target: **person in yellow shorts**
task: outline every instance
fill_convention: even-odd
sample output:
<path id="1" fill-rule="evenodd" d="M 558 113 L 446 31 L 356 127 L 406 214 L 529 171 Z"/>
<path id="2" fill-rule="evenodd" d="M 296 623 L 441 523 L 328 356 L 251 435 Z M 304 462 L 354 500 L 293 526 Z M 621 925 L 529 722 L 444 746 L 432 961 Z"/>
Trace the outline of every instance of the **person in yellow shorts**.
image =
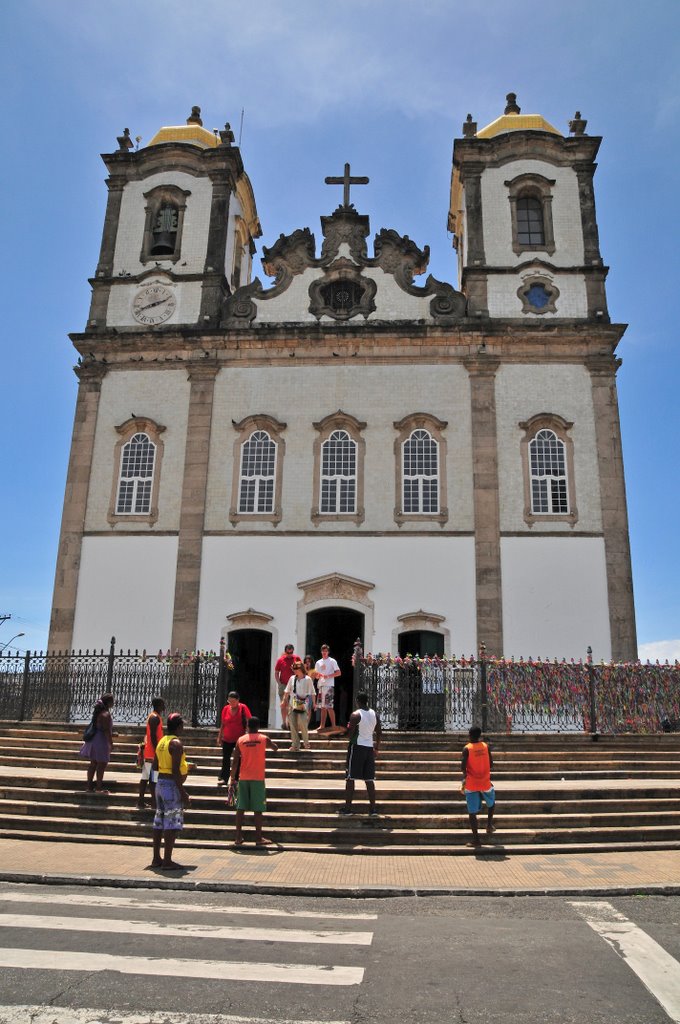
<path id="1" fill-rule="evenodd" d="M 266 808 L 265 772 L 267 747 L 276 752 L 279 747 L 266 735 L 259 732 L 259 718 L 251 717 L 247 722 L 247 732 L 237 740 L 232 760 L 230 780 L 231 784 L 238 778 L 238 790 L 236 812 L 236 833 L 234 845 L 239 847 L 244 843 L 242 832 L 246 810 L 254 813 L 256 847 L 269 846 L 269 841 L 262 836 L 263 814 Z"/>

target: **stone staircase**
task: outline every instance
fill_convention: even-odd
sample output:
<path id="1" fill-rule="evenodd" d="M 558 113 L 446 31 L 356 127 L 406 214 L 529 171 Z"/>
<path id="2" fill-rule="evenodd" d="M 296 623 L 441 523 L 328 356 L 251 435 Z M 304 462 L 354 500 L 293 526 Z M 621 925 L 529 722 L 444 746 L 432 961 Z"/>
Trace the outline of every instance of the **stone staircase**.
<path id="1" fill-rule="evenodd" d="M 494 747 L 498 831 L 485 847 L 488 853 L 584 851 L 631 849 L 680 848 L 680 735 L 601 737 L 598 743 L 583 735 L 532 734 L 490 737 Z M 312 738 L 312 751 L 291 754 L 287 735 L 271 731 L 281 750 L 268 758 L 267 836 L 287 849 L 384 853 L 463 853 L 469 836 L 465 805 L 458 791 L 458 763 L 465 736 L 419 733 L 386 733 L 379 757 L 377 786 L 380 818 L 369 819 L 362 785 L 358 783 L 354 817 L 338 818 L 343 798 L 346 739 Z M 134 759 L 141 728 L 121 726 L 106 779 L 109 798 L 85 792 L 84 763 L 78 756 L 82 727 L 53 723 L 0 723 L 0 837 L 102 843 L 149 844 L 151 812 L 136 809 L 138 774 Z M 188 756 L 198 767 L 190 777 L 191 806 L 187 812 L 182 845 L 219 849 L 232 840 L 234 812 L 225 808 L 224 791 L 215 785 L 221 753 L 214 744 L 215 730 L 188 730 L 184 736 Z"/>

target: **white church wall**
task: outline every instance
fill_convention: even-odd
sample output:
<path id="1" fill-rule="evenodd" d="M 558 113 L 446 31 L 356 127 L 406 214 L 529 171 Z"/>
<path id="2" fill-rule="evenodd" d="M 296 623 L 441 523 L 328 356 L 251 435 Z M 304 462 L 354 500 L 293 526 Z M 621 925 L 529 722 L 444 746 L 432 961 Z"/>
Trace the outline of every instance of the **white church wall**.
<path id="1" fill-rule="evenodd" d="M 514 253 L 512 246 L 512 232 L 511 211 L 507 185 L 503 183 L 526 173 L 538 174 L 556 182 L 552 189 L 552 211 L 555 251 L 551 256 L 546 253 L 539 254 L 553 265 L 562 267 L 580 265 L 584 263 L 584 249 L 577 175 L 571 167 L 560 167 L 538 160 L 520 160 L 483 170 L 481 178 L 484 246 L 487 265 L 511 266 L 526 262 L 528 253 Z"/>
<path id="2" fill-rule="evenodd" d="M 87 537 L 83 538 L 73 637 L 73 648 L 108 648 L 111 636 L 115 636 L 117 648 L 146 650 L 151 654 L 169 648 L 171 637 L 177 553 L 177 536 L 151 536 L 145 537 Z"/>
<path id="3" fill-rule="evenodd" d="M 520 319 L 549 321 L 557 317 L 570 317 L 585 318 L 588 312 L 586 286 L 584 275 L 579 273 L 573 274 L 552 273 L 538 266 L 516 276 L 507 274 L 488 274 L 487 279 L 488 309 L 491 317 L 507 317 Z M 526 278 L 542 277 L 554 284 L 560 293 L 555 302 L 556 311 L 543 313 L 525 312 L 523 303 L 518 294 L 518 289 L 526 283 Z"/>
<path id="4" fill-rule="evenodd" d="M 157 276 L 145 278 L 142 283 L 124 283 L 116 282 L 111 289 L 107 310 L 107 325 L 117 327 L 128 326 L 141 327 L 133 315 L 133 301 L 138 292 L 157 280 L 175 294 L 176 307 L 172 315 L 164 322 L 164 326 L 183 323 L 195 324 L 199 319 L 202 290 L 201 281 L 174 281 L 159 271 Z"/>
<path id="5" fill-rule="evenodd" d="M 611 650 L 604 542 L 602 538 L 580 537 L 534 537 L 506 537 L 501 540 L 504 651 L 505 657 L 585 658 L 587 645 L 592 645 L 594 660 L 611 659 Z"/>
<path id="6" fill-rule="evenodd" d="M 388 367 L 335 365 L 331 376 L 324 366 L 298 365 L 270 367 L 232 368 L 220 371 L 215 386 L 207 499 L 206 530 L 233 530 L 227 518 L 231 502 L 233 473 L 240 471 L 233 454 L 236 435 L 233 424 L 254 413 L 266 413 L 287 424 L 283 435 L 286 447 L 283 464 L 282 519 L 276 532 L 344 530 L 353 535 L 363 530 L 381 532 L 397 528 L 394 518 L 395 488 L 394 422 L 410 413 L 427 412 L 447 422 L 447 503 L 450 516 L 445 528 L 469 532 L 475 528 L 472 498 L 471 429 L 468 372 L 460 365 L 441 366 L 400 364 Z M 310 509 L 319 502 L 313 491 L 314 443 L 318 435 L 312 424 L 340 409 L 367 423 L 362 435 L 366 442 L 364 503 L 365 520 L 361 527 L 340 521 L 313 526 Z M 440 524 L 426 521 L 404 523 L 399 532 L 424 531 L 441 533 Z M 272 532 L 271 524 L 242 520 L 236 528 Z"/>
<path id="7" fill-rule="evenodd" d="M 111 528 L 107 518 L 110 506 L 115 468 L 114 452 L 120 437 L 115 428 L 135 415 L 148 418 L 167 428 L 162 434 L 163 454 L 160 471 L 159 516 L 153 529 L 179 529 L 179 520 L 190 387 L 185 370 L 143 370 L 134 371 L 110 371 L 102 382 L 92 463 L 85 528 L 89 530 L 107 530 Z M 146 527 L 138 522 L 127 523 L 119 518 L 114 528 L 118 532 Z"/>
<path id="8" fill-rule="evenodd" d="M 573 529 L 577 532 L 602 530 L 599 477 L 590 374 L 582 364 L 533 365 L 504 363 L 496 374 L 496 406 L 499 470 L 499 495 L 502 531 L 525 531 L 532 534 L 569 529 L 568 523 L 558 521 L 536 522 L 530 529 L 524 519 L 524 483 L 520 443 L 525 432 L 518 425 L 541 413 L 556 414 L 573 423 L 569 433 L 574 445 L 574 473 L 578 521 Z"/>
<path id="9" fill-rule="evenodd" d="M 203 546 L 197 646 L 214 647 L 227 623 L 226 616 L 253 608 L 274 617 L 270 626 L 278 631 L 279 643 L 295 642 L 299 651 L 306 637 L 297 635 L 298 603 L 303 595 L 297 583 L 335 571 L 375 584 L 368 596 L 374 605 L 374 636 L 365 636 L 365 648 L 374 652 L 391 650 L 393 630 L 399 626 L 397 616 L 423 609 L 446 617 L 443 625 L 450 630 L 452 652 L 468 654 L 475 650 L 476 632 L 474 541 L 472 537 L 356 537 L 351 544 L 343 537 L 278 536 L 262 537 L 206 536 Z M 362 612 L 361 604 L 352 606 Z"/>
<path id="10" fill-rule="evenodd" d="M 127 184 L 123 192 L 115 250 L 113 276 L 123 273 L 138 274 L 154 264 L 140 262 L 147 204 L 143 194 L 160 185 L 172 185 L 191 193 L 186 199 L 181 245 L 181 258 L 175 265 L 170 261 L 157 261 L 168 269 L 173 269 L 178 273 L 202 273 L 206 255 L 212 197 L 212 184 L 209 178 L 201 178 L 178 171 L 167 171 Z"/>

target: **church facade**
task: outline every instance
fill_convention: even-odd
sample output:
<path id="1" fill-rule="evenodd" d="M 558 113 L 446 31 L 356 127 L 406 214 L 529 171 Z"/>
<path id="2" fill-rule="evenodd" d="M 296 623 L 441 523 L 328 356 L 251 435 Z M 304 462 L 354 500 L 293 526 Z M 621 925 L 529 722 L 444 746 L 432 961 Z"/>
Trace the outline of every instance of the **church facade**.
<path id="1" fill-rule="evenodd" d="M 448 219 L 458 262 L 456 286 L 425 276 L 429 250 L 387 228 L 371 236 L 369 218 L 355 209 L 357 186 L 345 167 L 343 203 L 322 220 L 319 240 L 305 227 L 262 250 L 267 285 L 252 274 L 252 260 L 261 231 L 254 195 L 229 126 L 217 134 L 204 128 L 197 107 L 185 125 L 161 129 L 147 147 L 135 151 L 126 130 L 106 162 L 109 199 L 87 326 L 71 338 L 78 353 L 79 388 L 55 583 L 49 649 L 102 647 L 113 632 L 120 646 L 149 650 L 214 648 L 221 636 L 264 681 L 261 705 L 272 703 L 271 668 L 286 641 L 313 655 L 325 639 L 346 666 L 355 636 L 370 650 L 470 654 L 483 642 L 491 655 L 580 658 L 590 644 L 597 659 L 632 660 L 637 653 L 616 382 L 616 348 L 625 328 L 609 319 L 592 181 L 599 144 L 578 113 L 564 135 L 538 115 L 523 115 L 511 93 L 503 116 L 480 130 L 469 116 L 454 144 Z"/>

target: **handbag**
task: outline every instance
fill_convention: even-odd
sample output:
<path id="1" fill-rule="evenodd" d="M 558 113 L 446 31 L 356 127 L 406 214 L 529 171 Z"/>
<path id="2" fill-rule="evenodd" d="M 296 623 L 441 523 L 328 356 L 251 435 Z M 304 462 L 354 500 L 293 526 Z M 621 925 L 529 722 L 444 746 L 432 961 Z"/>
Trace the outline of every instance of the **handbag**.
<path id="1" fill-rule="evenodd" d="M 230 782 L 227 789 L 226 796 L 226 803 L 227 807 L 232 808 L 236 807 L 238 792 L 238 782 Z"/>
<path id="2" fill-rule="evenodd" d="M 83 734 L 83 740 L 86 742 L 93 740 L 95 736 L 97 731 L 96 722 L 96 714 L 90 723 L 85 730 Z"/>
<path id="3" fill-rule="evenodd" d="M 307 708 L 306 699 L 298 696 L 296 687 L 297 679 L 294 679 L 293 684 L 293 692 L 291 704 L 291 708 L 294 713 L 306 713 Z"/>

